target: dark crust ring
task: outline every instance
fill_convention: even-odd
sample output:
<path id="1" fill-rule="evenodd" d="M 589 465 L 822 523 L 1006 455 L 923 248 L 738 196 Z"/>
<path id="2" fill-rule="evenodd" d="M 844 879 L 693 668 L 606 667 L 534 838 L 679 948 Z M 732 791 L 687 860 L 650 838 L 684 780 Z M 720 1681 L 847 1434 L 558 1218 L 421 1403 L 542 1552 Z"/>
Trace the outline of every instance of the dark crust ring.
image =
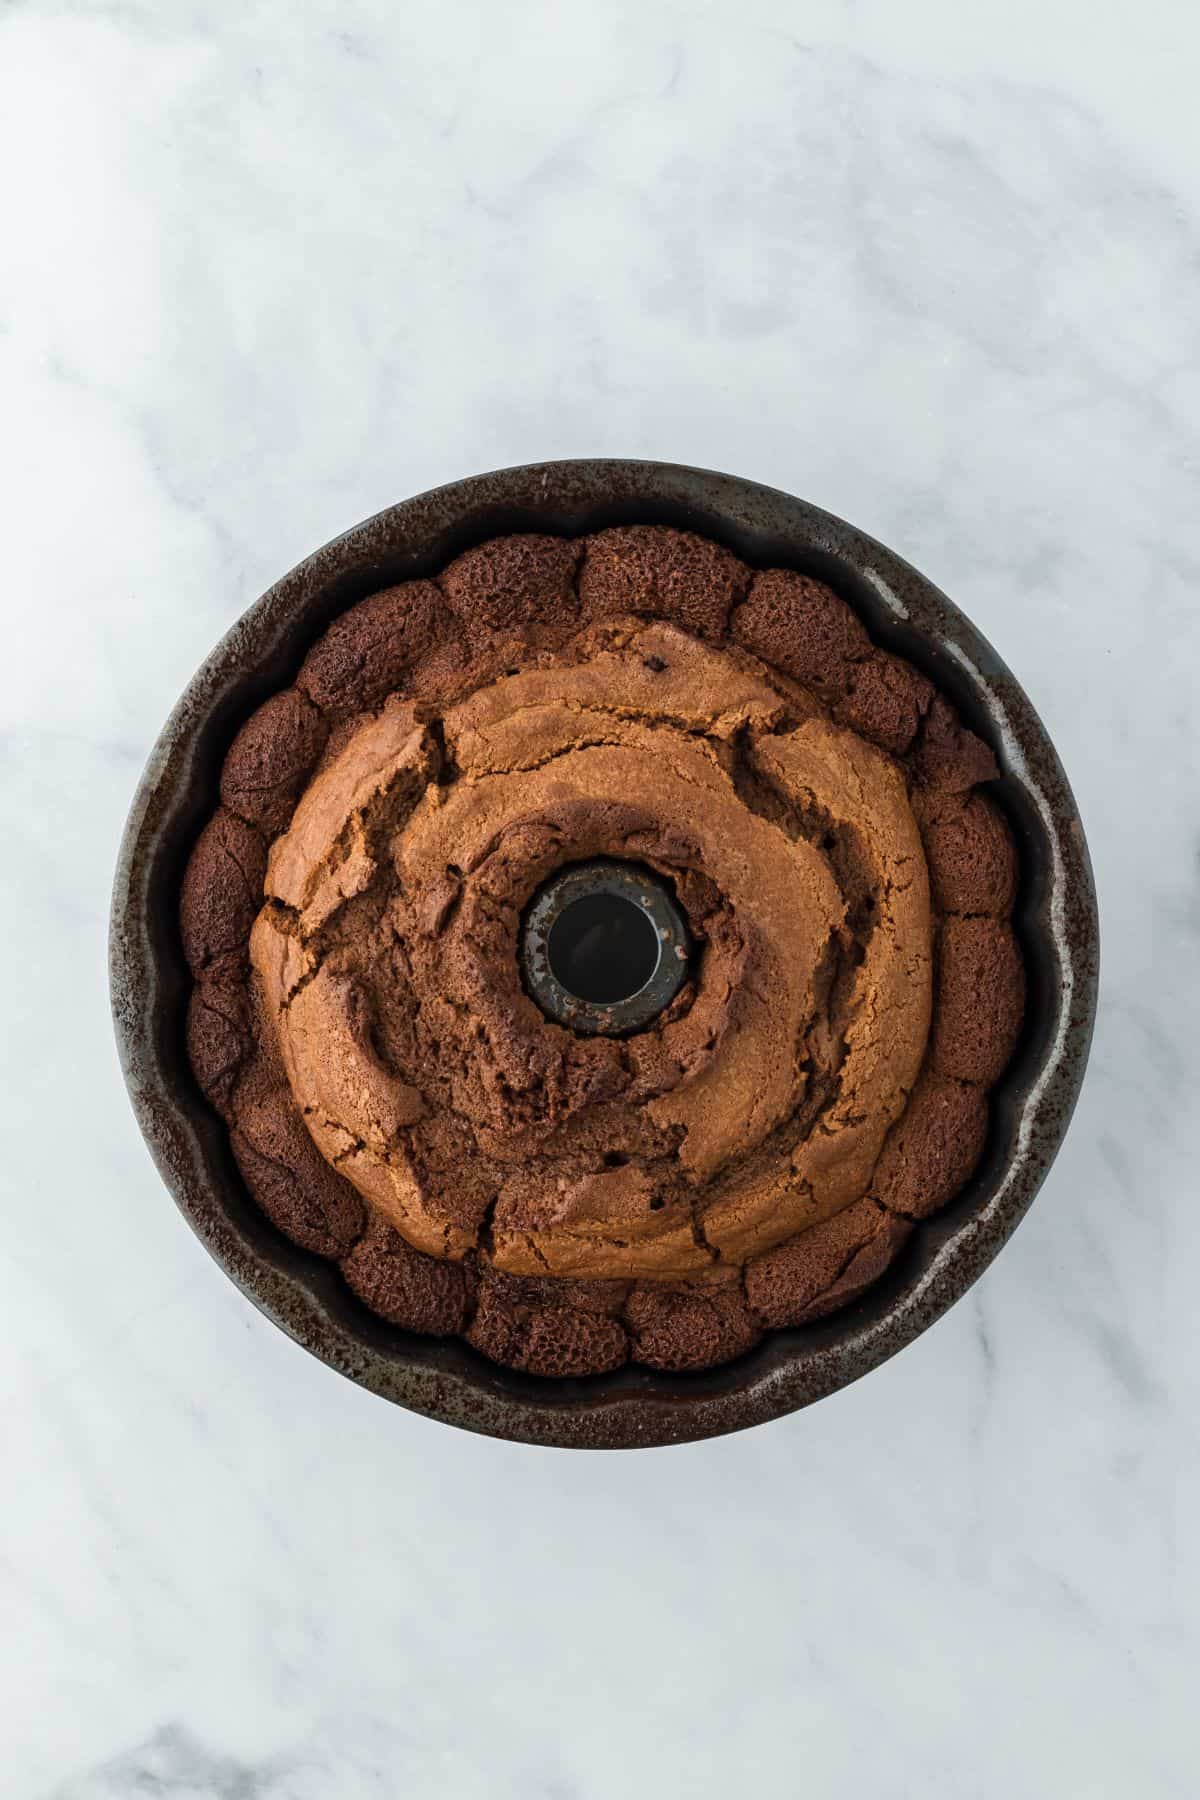
<path id="1" fill-rule="evenodd" d="M 993 754 L 916 668 L 874 645 L 853 609 L 821 581 L 782 569 L 755 572 L 720 547 L 686 532 L 635 525 L 572 540 L 530 535 L 495 539 L 461 555 L 433 581 L 411 581 L 370 597 L 339 617 L 308 654 L 293 687 L 271 696 L 241 727 L 222 765 L 219 807 L 197 839 L 182 883 L 179 924 L 194 983 L 187 1024 L 188 1053 L 201 1090 L 227 1123 L 240 1171 L 259 1206 L 290 1240 L 339 1264 L 347 1284 L 374 1313 L 407 1331 L 462 1335 L 491 1359 L 541 1376 L 579 1376 L 610 1371 L 630 1360 L 664 1371 L 710 1368 L 750 1349 L 764 1331 L 805 1324 L 849 1303 L 884 1272 L 914 1227 L 957 1194 L 979 1164 L 989 1123 L 987 1093 L 1011 1058 L 1024 1014 L 1024 967 L 1010 923 L 1018 865 L 1007 821 L 981 787 L 999 774 Z M 815 695 L 836 719 L 901 762 L 926 854 L 936 929 L 934 1020 L 924 1066 L 906 1108 L 889 1133 L 866 1197 L 716 1284 L 594 1281 L 505 1275 L 469 1257 L 459 1264 L 424 1255 L 380 1219 L 316 1149 L 292 1098 L 275 1044 L 259 1031 L 249 987 L 248 937 L 262 903 L 268 846 L 286 827 L 312 772 L 336 753 L 360 719 L 399 689 L 417 693 L 434 710 L 464 696 L 530 652 L 551 654 L 587 621 L 632 614 L 666 619 L 709 643 L 737 645 Z"/>

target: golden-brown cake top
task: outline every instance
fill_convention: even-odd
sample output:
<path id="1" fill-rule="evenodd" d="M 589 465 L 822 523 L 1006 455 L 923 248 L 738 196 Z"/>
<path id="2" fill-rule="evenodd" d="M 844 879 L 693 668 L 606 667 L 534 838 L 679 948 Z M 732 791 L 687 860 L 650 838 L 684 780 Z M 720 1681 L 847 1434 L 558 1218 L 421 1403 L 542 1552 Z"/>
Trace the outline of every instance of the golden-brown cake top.
<path id="1" fill-rule="evenodd" d="M 288 1236 L 338 1261 L 365 1303 L 412 1330 L 464 1331 L 487 1355 L 540 1373 L 587 1373 L 635 1357 L 654 1366 L 702 1367 L 745 1350 L 765 1329 L 802 1322 L 850 1299 L 885 1268 L 912 1226 L 970 1178 L 986 1134 L 986 1092 L 1009 1059 L 1022 1013 L 1024 972 L 1009 922 L 1017 865 L 1005 818 L 979 786 L 997 773 L 991 753 L 917 670 L 874 646 L 855 612 L 824 584 L 786 570 L 753 572 L 714 543 L 663 528 L 633 526 L 578 540 L 506 537 L 465 553 L 434 582 L 403 583 L 350 609 L 311 650 L 293 687 L 267 701 L 242 729 L 224 764 L 221 808 L 202 834 L 185 879 L 180 922 L 196 981 L 189 1032 L 193 1067 L 226 1119 L 250 1190 Z M 686 980 L 664 1011 L 630 1036 L 580 1035 L 545 1015 L 522 977 L 521 935 L 532 899 L 558 870 L 602 858 L 629 863 L 671 887 L 694 946 Z"/>

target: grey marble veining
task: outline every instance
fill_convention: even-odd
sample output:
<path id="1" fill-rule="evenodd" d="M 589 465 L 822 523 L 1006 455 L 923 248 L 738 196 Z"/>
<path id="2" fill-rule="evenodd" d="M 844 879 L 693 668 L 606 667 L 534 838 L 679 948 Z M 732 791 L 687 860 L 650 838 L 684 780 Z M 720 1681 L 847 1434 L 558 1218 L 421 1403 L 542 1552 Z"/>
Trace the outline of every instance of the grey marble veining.
<path id="1" fill-rule="evenodd" d="M 1195 1794 L 1200 1375 L 1200 722 L 1200 126 L 1194 102 L 1200 15 L 1173 0 L 1100 8 L 1091 0 L 750 0 L 524 1 L 247 0 L 7 0 L 0 11 L 0 473 L 4 526 L 0 736 L 7 1200 L 0 1258 L 2 1800 L 391 1800 L 585 1800 L 666 1793 L 1102 1800 Z M 800 493 L 884 538 L 952 593 L 1018 672 L 1056 739 L 1080 800 L 1100 884 L 1104 954 L 1101 1025 L 1077 1121 L 1033 1214 L 973 1294 L 899 1359 L 811 1412 L 711 1445 L 604 1457 L 477 1442 L 389 1408 L 307 1359 L 246 1306 L 179 1222 L 135 1134 L 111 1051 L 103 965 L 107 888 L 122 820 L 142 761 L 178 689 L 217 636 L 267 583 L 320 541 L 400 495 L 485 467 L 575 453 L 658 456 L 732 470 Z"/>

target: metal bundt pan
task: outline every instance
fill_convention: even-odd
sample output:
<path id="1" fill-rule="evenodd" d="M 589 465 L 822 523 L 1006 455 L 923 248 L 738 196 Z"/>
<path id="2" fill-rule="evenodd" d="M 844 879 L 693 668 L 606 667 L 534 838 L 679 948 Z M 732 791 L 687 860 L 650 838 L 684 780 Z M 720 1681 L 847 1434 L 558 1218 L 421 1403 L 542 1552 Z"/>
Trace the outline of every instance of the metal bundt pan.
<path id="1" fill-rule="evenodd" d="M 317 551 L 261 597 L 223 639 L 183 693 L 148 761 L 124 834 L 116 876 L 110 946 L 112 1001 L 120 1055 L 135 1114 L 163 1178 L 188 1221 L 222 1267 L 263 1312 L 308 1350 L 356 1382 L 412 1410 L 473 1431 L 525 1442 L 580 1448 L 636 1447 L 702 1439 L 780 1416 L 849 1384 L 907 1345 L 962 1295 L 996 1255 L 1029 1207 L 1066 1132 L 1085 1069 L 1097 1000 L 1098 930 L 1095 889 L 1080 819 L 1059 759 L 1028 698 L 992 648 L 950 601 L 907 563 L 859 530 L 796 498 L 736 477 L 669 464 L 583 459 L 510 469 L 471 478 L 396 504 Z M 216 799 L 220 762 L 240 723 L 263 698 L 292 678 L 307 648 L 339 612 L 383 586 L 435 572 L 456 554 L 488 537 L 521 530 L 573 535 L 627 522 L 667 524 L 707 534 L 755 566 L 785 566 L 822 577 L 856 607 L 877 642 L 908 658 L 940 686 L 995 751 L 1004 774 L 996 789 L 1019 840 L 1022 884 L 1015 920 L 1030 975 L 1028 1013 L 1018 1053 L 992 1097 L 992 1126 L 982 1166 L 955 1203 L 918 1228 L 890 1272 L 860 1300 L 819 1324 L 773 1334 L 735 1363 L 698 1375 L 667 1375 L 642 1368 L 558 1383 L 497 1368 L 461 1341 L 421 1338 L 386 1325 L 357 1301 L 333 1268 L 282 1238 L 250 1200 L 235 1166 L 224 1128 L 195 1085 L 184 1051 L 184 1016 L 190 986 L 175 915 L 187 853 Z"/>

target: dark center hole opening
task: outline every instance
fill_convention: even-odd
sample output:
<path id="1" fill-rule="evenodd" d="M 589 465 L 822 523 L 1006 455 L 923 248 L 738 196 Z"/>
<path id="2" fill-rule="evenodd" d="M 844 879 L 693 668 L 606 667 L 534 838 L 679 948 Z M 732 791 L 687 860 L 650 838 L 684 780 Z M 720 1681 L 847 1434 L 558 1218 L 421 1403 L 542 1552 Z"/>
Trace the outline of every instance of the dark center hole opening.
<path id="1" fill-rule="evenodd" d="M 639 993 L 653 977 L 660 955 L 659 938 L 653 922 L 639 905 L 617 893 L 587 893 L 565 906 L 554 922 L 546 941 L 546 954 L 550 969 L 562 986 L 579 1000 L 592 1005 L 616 1005 Z"/>

